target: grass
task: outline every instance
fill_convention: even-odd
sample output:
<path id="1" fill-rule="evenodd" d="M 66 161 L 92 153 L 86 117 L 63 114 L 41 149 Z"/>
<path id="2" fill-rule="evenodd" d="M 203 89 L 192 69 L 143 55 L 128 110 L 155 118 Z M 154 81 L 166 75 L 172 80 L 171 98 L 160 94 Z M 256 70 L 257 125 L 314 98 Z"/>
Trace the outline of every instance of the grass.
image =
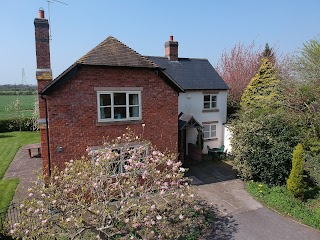
<path id="1" fill-rule="evenodd" d="M 39 132 L 9 132 L 7 133 L 0 133 L 0 179 L 2 179 L 4 174 L 6 171 L 11 162 L 19 148 L 24 145 L 34 143 L 39 143 L 40 141 Z"/>
<path id="2" fill-rule="evenodd" d="M 11 111 L 7 111 L 6 108 L 11 104 L 18 98 L 20 99 L 22 112 L 25 118 L 26 117 L 31 117 L 33 112 L 34 106 L 34 102 L 37 97 L 37 95 L 0 95 L 0 119 L 3 119 L 12 117 L 12 109 Z"/>
<path id="3" fill-rule="evenodd" d="M 303 201 L 299 199 L 293 197 L 291 193 L 283 186 L 276 186 L 270 187 L 265 184 L 250 181 L 246 184 L 248 192 L 260 202 L 266 206 L 270 208 L 275 210 L 281 214 L 291 217 L 297 221 L 319 230 L 320 230 L 320 196 L 316 196 L 314 199 L 310 199 L 307 201 Z"/>
<path id="4" fill-rule="evenodd" d="M 19 179 L 4 179 L 0 180 L 0 190 L 1 194 L 0 203 L 0 213 L 6 211 L 11 202 L 14 194 L 14 192 L 19 182 Z M 5 211 L 3 211 L 4 209 Z"/>
<path id="5" fill-rule="evenodd" d="M 16 153 L 20 147 L 27 144 L 36 143 L 40 142 L 39 136 L 39 132 L 12 132 L 8 133 L 0 133 L 0 194 L 0 212 L 5 212 L 11 202 L 15 192 L 15 190 L 19 182 L 19 179 L 3 179 L 4 174 L 12 161 Z"/>

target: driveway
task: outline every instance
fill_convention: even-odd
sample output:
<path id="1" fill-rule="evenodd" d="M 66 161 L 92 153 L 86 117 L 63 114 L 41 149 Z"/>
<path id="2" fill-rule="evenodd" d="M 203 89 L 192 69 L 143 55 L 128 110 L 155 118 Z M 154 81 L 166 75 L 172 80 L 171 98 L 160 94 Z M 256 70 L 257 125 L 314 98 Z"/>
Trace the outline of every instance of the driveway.
<path id="1" fill-rule="evenodd" d="M 194 186 L 198 194 L 204 198 L 207 202 L 213 206 L 217 215 L 217 220 L 213 225 L 210 234 L 204 239 L 227 240 L 225 239 L 244 240 L 297 240 L 313 240 L 320 239 L 320 232 L 278 214 L 264 207 L 250 196 L 245 189 L 243 181 L 237 178 L 235 172 L 230 165 L 222 161 L 208 159 L 201 162 L 187 166 L 189 170 L 186 175 L 193 179 Z"/>

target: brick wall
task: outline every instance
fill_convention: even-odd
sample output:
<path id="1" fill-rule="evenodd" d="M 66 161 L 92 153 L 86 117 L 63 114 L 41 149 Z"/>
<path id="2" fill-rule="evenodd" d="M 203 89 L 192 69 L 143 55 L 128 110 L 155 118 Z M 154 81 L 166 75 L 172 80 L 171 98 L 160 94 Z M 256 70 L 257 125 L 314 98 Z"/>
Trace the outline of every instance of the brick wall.
<path id="1" fill-rule="evenodd" d="M 192 161 L 201 161 L 202 159 L 202 148 L 192 143 L 188 143 L 188 158 Z"/>
<path id="2" fill-rule="evenodd" d="M 102 145 L 103 140 L 108 137 L 112 140 L 126 131 L 126 127 L 129 127 L 138 134 L 142 134 L 142 123 L 145 123 L 144 134 L 144 138 L 149 140 L 163 152 L 166 148 L 177 153 L 178 131 L 178 94 L 159 77 L 156 72 L 150 69 L 97 67 L 93 66 L 81 66 L 76 76 L 47 96 L 48 102 L 51 162 L 61 168 L 64 166 L 64 162 L 73 159 L 77 159 L 86 154 L 85 150 L 89 146 L 97 146 Z M 101 123 L 97 124 L 97 95 L 94 87 L 142 87 L 143 89 L 141 96 L 142 102 L 142 121 L 135 121 L 123 123 L 119 122 L 113 124 L 107 123 Z M 57 152 L 57 147 L 63 147 L 63 152 Z M 42 160 L 46 163 L 46 158 Z"/>

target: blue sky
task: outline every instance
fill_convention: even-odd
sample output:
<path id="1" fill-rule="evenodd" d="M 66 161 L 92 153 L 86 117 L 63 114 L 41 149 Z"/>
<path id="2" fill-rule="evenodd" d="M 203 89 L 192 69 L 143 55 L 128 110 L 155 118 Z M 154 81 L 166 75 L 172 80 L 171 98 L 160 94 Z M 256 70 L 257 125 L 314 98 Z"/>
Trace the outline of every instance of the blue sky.
<path id="1" fill-rule="evenodd" d="M 143 55 L 164 56 L 164 42 L 168 40 L 171 34 L 179 43 L 179 57 L 207 58 L 214 67 L 220 58 L 224 49 L 229 49 L 239 42 L 249 45 L 254 40 L 257 46 L 264 46 L 267 41 L 271 47 L 276 45 L 281 53 L 292 53 L 300 47 L 306 41 L 319 36 L 320 30 L 320 0 L 271 0 L 267 1 L 255 0 L 166 0 L 159 1 L 141 0 L 63 0 L 67 5 L 51 0 L 50 11 L 52 40 L 51 45 L 51 62 L 54 78 L 78 59 L 106 38 L 111 35 Z M 47 18 L 49 17 L 47 0 L 0 0 L 0 24 L 1 28 L 0 47 L 0 84 L 20 84 L 22 80 L 22 69 L 24 69 L 27 83 L 36 84 L 35 76 L 36 66 L 33 20 L 37 16 L 39 7 L 43 7 Z"/>

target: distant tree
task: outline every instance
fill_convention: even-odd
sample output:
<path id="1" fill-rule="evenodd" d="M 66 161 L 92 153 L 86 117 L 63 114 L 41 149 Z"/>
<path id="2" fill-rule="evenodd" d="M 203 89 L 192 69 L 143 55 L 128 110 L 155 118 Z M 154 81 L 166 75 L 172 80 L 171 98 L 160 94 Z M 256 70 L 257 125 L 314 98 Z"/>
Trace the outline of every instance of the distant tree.
<path id="1" fill-rule="evenodd" d="M 296 69 L 297 76 L 300 81 L 304 81 L 316 83 L 319 85 L 320 83 L 320 40 L 315 38 L 316 39 L 311 39 L 311 40 L 304 43 L 303 47 L 298 53 L 295 58 L 294 65 L 295 71 Z"/>
<path id="2" fill-rule="evenodd" d="M 270 61 L 271 61 L 273 65 L 275 64 L 276 56 L 274 51 L 272 47 L 271 49 L 268 44 L 269 43 L 266 43 L 265 48 L 261 55 L 262 58 L 268 58 L 269 60 Z"/>
<path id="3" fill-rule="evenodd" d="M 291 192 L 292 192 L 295 197 L 302 197 L 304 190 L 304 189 L 306 185 L 303 178 L 305 177 L 303 176 L 304 170 L 304 162 L 305 162 L 304 158 L 304 154 L 303 147 L 301 143 L 299 143 L 296 147 L 293 152 L 292 163 L 292 169 L 290 173 L 289 177 L 287 181 L 287 189 Z"/>
<path id="4" fill-rule="evenodd" d="M 281 103 L 281 99 L 282 97 L 280 93 L 280 82 L 278 78 L 276 70 L 273 65 L 271 61 L 266 57 L 262 59 L 261 66 L 256 74 L 251 80 L 244 92 L 241 98 L 241 102 L 240 103 L 241 107 L 246 107 L 248 106 L 261 109 L 265 108 L 274 107 L 278 107 Z"/>
<path id="5" fill-rule="evenodd" d="M 228 52 L 225 50 L 222 55 L 218 63 L 215 68 L 219 74 L 228 85 L 230 89 L 228 93 L 228 106 L 238 106 L 243 92 L 252 78 L 259 68 L 260 64 L 260 55 L 258 51 L 254 50 L 255 46 L 254 42 L 247 46 L 244 44 L 239 43 L 236 45 Z"/>
<path id="6" fill-rule="evenodd" d="M 17 127 L 18 125 L 20 132 L 23 126 L 23 121 L 24 115 L 22 107 L 21 102 L 20 96 L 19 95 L 16 99 L 7 106 L 6 106 L 5 110 L 10 113 L 10 117 L 14 119 L 15 125 L 16 123 Z"/>

